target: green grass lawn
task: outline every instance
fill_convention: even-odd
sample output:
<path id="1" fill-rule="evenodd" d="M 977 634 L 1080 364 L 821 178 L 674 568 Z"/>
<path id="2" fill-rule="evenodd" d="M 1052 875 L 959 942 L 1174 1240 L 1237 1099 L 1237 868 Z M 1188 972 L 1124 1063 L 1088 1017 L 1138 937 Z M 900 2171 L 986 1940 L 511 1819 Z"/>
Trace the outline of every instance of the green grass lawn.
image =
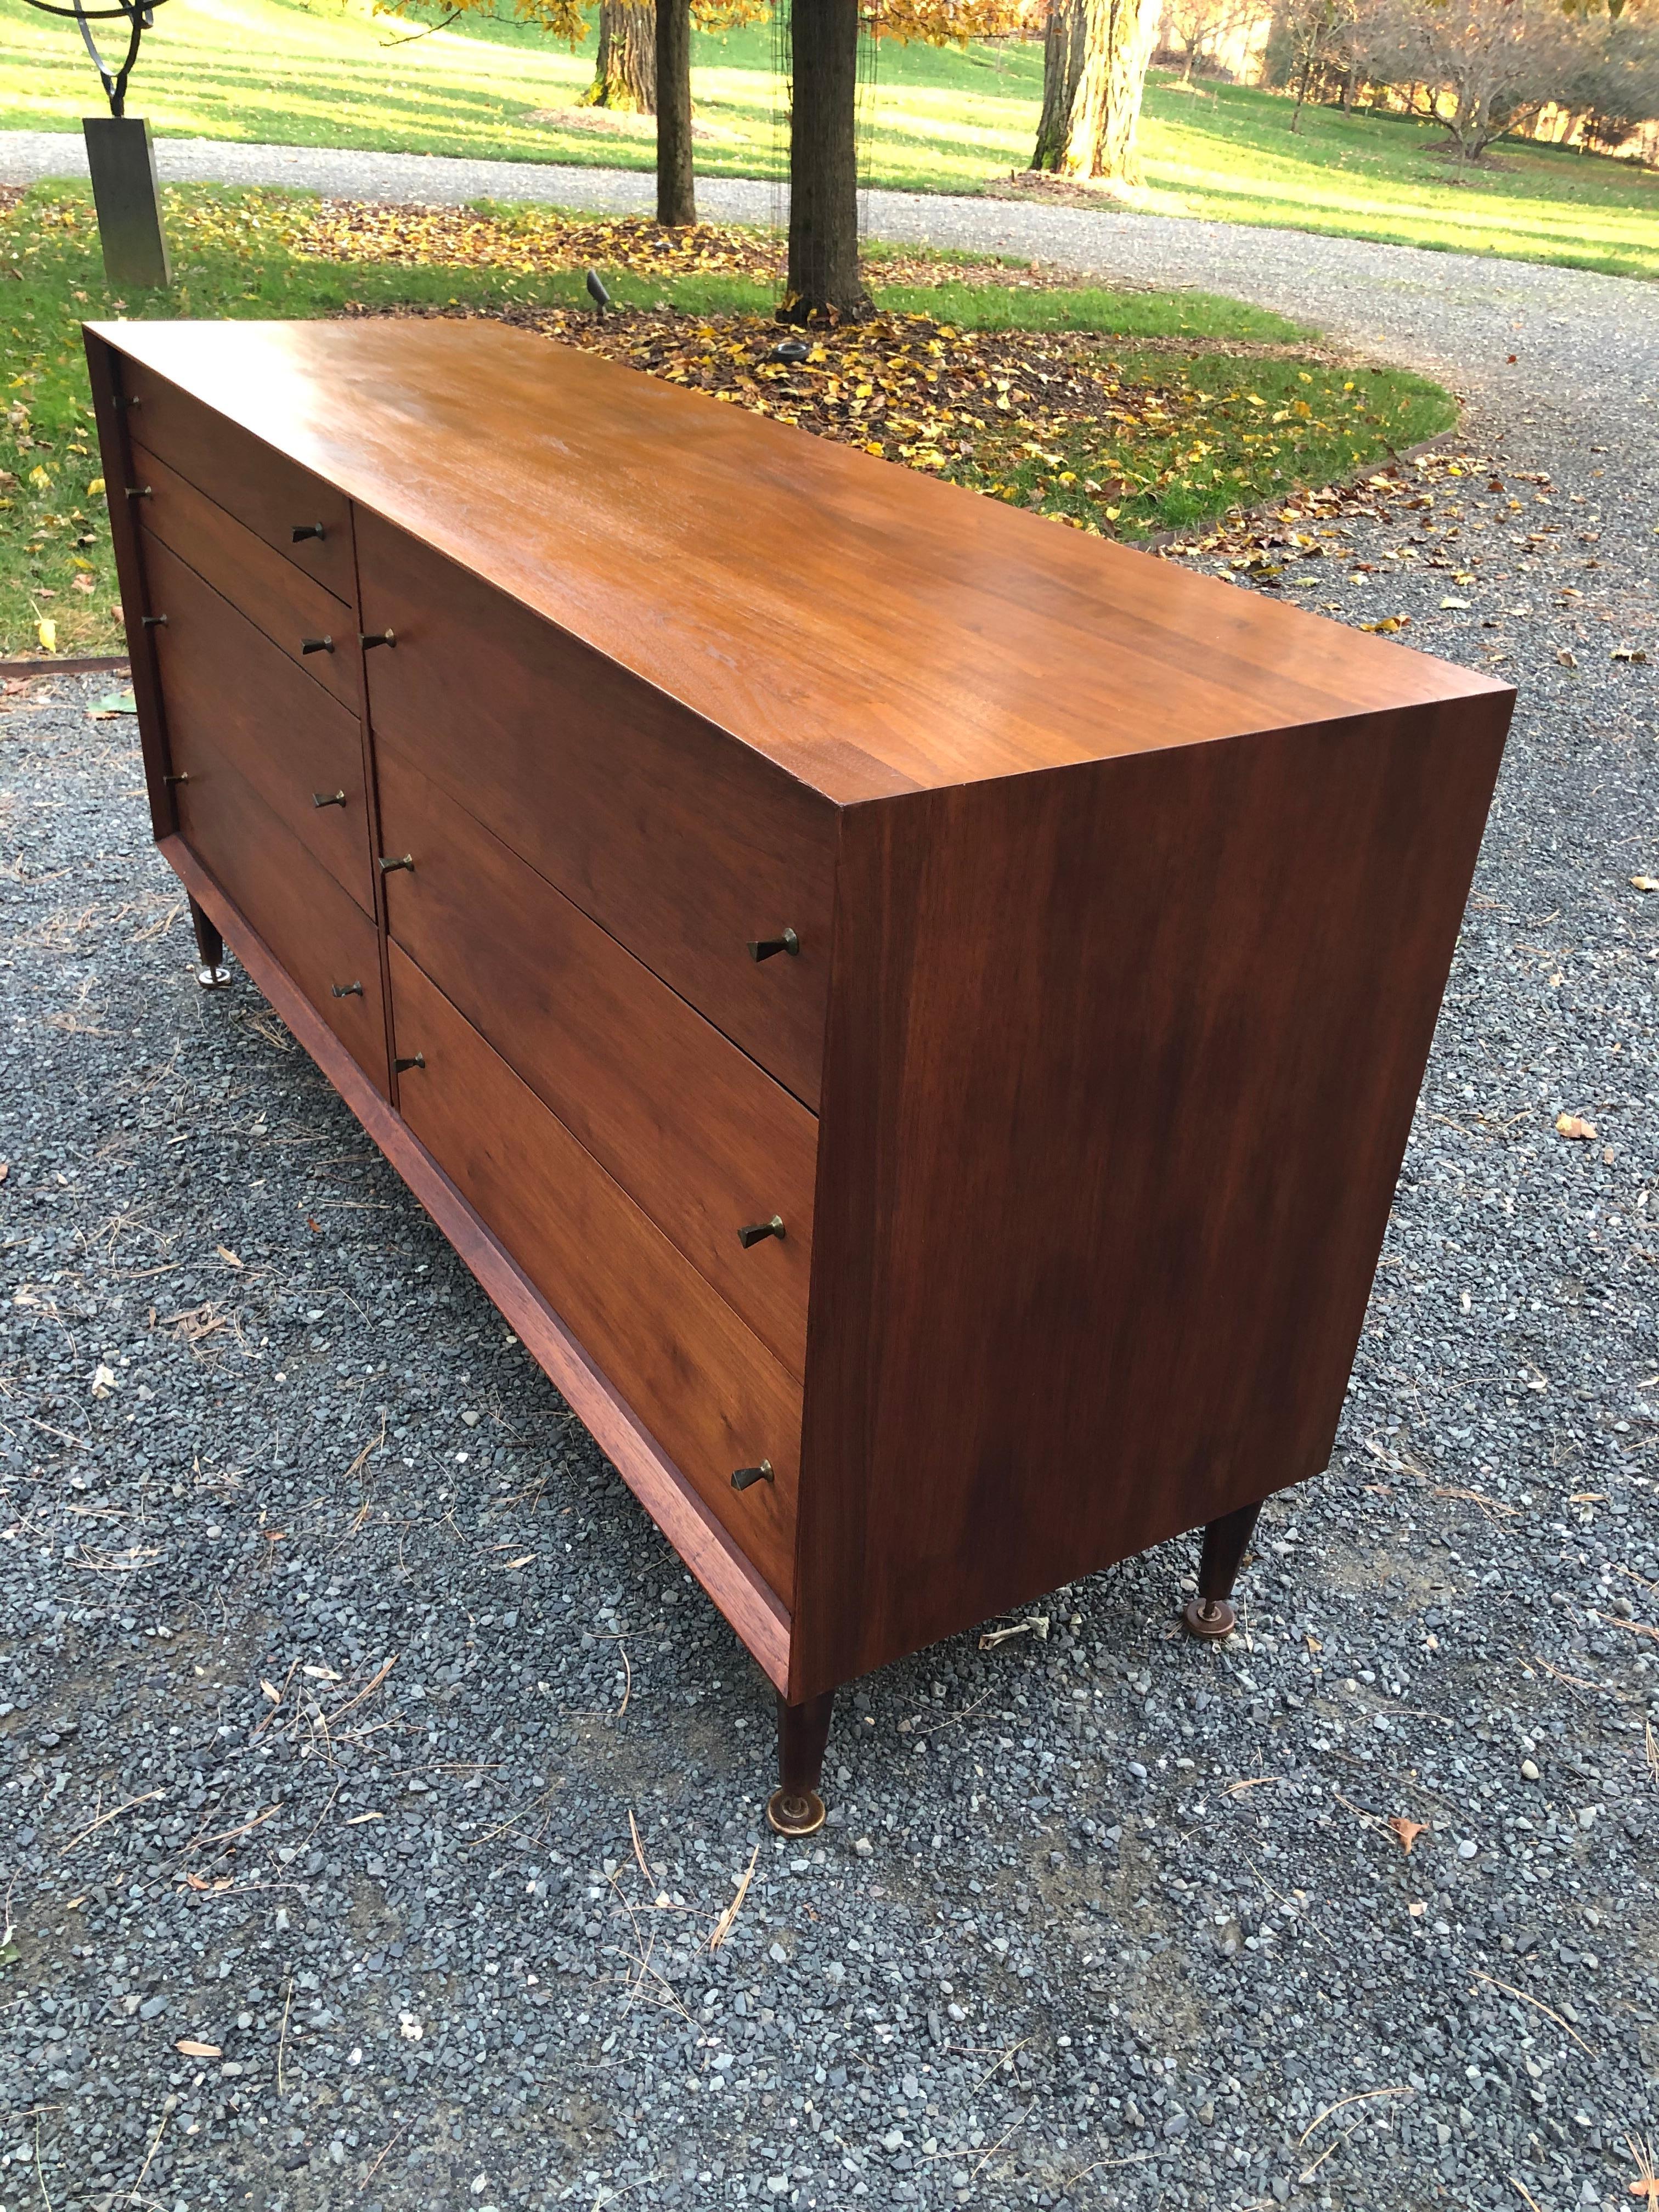
<path id="1" fill-rule="evenodd" d="M 166 134 L 643 167 L 653 160 L 648 122 L 607 133 L 599 121 L 538 123 L 537 111 L 568 110 L 589 77 L 591 63 L 523 27 L 477 23 L 411 39 L 409 23 L 374 15 L 367 0 L 168 0 L 147 39 L 131 105 Z M 1275 225 L 1562 264 L 1638 276 L 1659 276 L 1659 174 L 1607 159 L 1515 141 L 1459 185 L 1434 149 L 1443 134 L 1416 121 L 1309 109 L 1293 136 L 1288 100 L 1242 87 L 1181 87 L 1156 76 L 1149 88 L 1144 137 L 1149 210 Z M 978 192 L 1029 161 L 1042 79 L 1039 46 L 882 47 L 865 105 L 864 167 L 870 183 L 913 190 Z M 775 175 L 785 143 L 769 26 L 694 41 L 699 168 L 706 174 Z M 0 127 L 67 129 L 100 104 L 96 83 L 70 24 L 0 0 Z"/>
<path id="2" fill-rule="evenodd" d="M 475 255 L 493 245 L 498 262 L 318 258 L 343 243 L 308 196 L 192 186 L 163 195 L 176 278 L 173 291 L 115 297 L 104 280 L 89 194 L 84 186 L 39 185 L 0 216 L 0 355 L 9 372 L 0 424 L 0 656 L 116 653 L 123 641 L 79 327 L 82 320 L 124 316 L 313 317 L 357 308 L 451 307 L 538 319 L 557 335 L 791 419 L 776 399 L 781 376 L 810 394 L 795 420 L 1085 528 L 1130 538 L 1195 522 L 1374 462 L 1449 425 L 1455 404 L 1439 386 L 1396 370 L 1334 368 L 1284 318 L 1203 294 L 1045 290 L 968 279 L 957 262 L 906 255 L 903 286 L 883 290 L 879 255 L 869 265 L 880 316 L 816 341 L 812 363 L 791 372 L 771 363 L 778 283 L 763 280 L 777 244 L 764 233 L 703 234 L 733 273 L 674 274 L 647 228 L 576 222 L 536 209 L 477 211 L 462 224 Z M 585 310 L 584 267 L 597 258 L 617 305 L 650 311 L 595 319 Z M 895 404 L 879 423 L 861 395 L 878 392 Z M 684 258 L 698 245 L 674 234 Z"/>

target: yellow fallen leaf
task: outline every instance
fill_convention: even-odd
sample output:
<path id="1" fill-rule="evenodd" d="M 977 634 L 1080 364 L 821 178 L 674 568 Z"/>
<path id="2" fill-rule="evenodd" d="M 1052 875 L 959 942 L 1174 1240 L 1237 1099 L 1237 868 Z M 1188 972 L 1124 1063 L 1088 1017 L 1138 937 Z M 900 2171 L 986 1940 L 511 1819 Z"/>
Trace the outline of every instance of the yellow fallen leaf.
<path id="1" fill-rule="evenodd" d="M 1439 604 L 1442 610 L 1460 611 L 1470 611 L 1471 603 L 1462 599 L 1449 596 L 1443 598 Z"/>
<path id="2" fill-rule="evenodd" d="M 1594 1140 L 1598 1132 L 1592 1123 L 1580 1116 L 1564 1112 L 1558 1116 L 1555 1125 L 1558 1133 L 1571 1139 Z"/>
<path id="3" fill-rule="evenodd" d="M 1633 887 L 1644 893 L 1659 893 L 1659 879 L 1644 875 L 1638 875 L 1630 879 Z"/>
<path id="4" fill-rule="evenodd" d="M 192 2058 L 216 2059 L 222 2057 L 222 2048 L 204 2042 L 187 2038 L 176 2041 L 174 2047 L 181 2055 Z"/>
<path id="5" fill-rule="evenodd" d="M 97 476 L 89 481 L 87 487 L 87 495 L 94 497 L 103 495 L 106 489 L 106 479 L 101 476 Z"/>
<path id="6" fill-rule="evenodd" d="M 37 632 L 39 641 L 43 650 L 49 653 L 57 652 L 57 636 L 55 621 L 49 617 L 42 617 L 37 623 Z"/>

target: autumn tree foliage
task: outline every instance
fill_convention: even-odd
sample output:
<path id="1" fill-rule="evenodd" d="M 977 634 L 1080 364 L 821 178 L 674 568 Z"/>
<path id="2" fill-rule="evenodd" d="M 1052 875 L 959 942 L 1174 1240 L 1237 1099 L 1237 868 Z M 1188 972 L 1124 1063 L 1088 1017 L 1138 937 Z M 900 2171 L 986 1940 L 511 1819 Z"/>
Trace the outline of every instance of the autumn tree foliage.
<path id="1" fill-rule="evenodd" d="M 1605 130 L 1617 118 L 1626 129 L 1659 112 L 1659 58 L 1651 9 L 1640 0 L 1616 0 L 1606 9 L 1590 0 L 1358 0 L 1358 18 L 1352 36 L 1370 76 L 1405 93 L 1410 103 L 1445 128 L 1462 167 L 1480 161 L 1494 140 L 1529 123 L 1546 106 L 1575 106 L 1603 115 Z"/>

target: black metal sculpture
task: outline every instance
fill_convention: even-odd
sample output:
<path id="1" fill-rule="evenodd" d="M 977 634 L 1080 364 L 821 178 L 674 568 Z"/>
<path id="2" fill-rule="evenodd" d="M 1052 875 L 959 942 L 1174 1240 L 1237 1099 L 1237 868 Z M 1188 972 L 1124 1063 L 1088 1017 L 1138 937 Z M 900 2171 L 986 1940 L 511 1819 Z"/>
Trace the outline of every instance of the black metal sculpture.
<path id="1" fill-rule="evenodd" d="M 113 7 L 88 8 L 79 0 L 70 6 L 54 5 L 54 0 L 27 0 L 38 11 L 75 21 L 109 100 L 110 115 L 82 118 L 106 276 L 112 284 L 126 287 L 167 287 L 171 269 L 161 222 L 154 149 L 147 120 L 125 114 L 126 91 L 145 30 L 153 27 L 155 9 L 164 0 L 122 0 Z M 124 21 L 128 27 L 127 52 L 113 70 L 100 53 L 91 27 L 93 21 Z"/>

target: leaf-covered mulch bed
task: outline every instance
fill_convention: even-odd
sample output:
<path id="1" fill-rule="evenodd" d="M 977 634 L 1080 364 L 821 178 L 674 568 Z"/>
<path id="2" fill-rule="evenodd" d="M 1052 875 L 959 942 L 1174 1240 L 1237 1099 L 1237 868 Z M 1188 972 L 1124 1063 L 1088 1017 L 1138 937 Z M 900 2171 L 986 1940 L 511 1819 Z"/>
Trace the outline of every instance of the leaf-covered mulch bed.
<path id="1" fill-rule="evenodd" d="M 440 264 L 540 272 L 592 268 L 647 277 L 735 276 L 781 288 L 785 273 L 783 244 L 780 235 L 750 228 L 702 223 L 665 229 L 647 216 L 580 217 L 543 207 L 486 208 L 325 200 L 295 221 L 286 240 L 296 253 L 337 262 L 377 262 L 404 266 Z M 884 286 L 989 283 L 1026 289 L 1060 289 L 1073 279 L 1046 264 L 962 259 L 890 248 L 872 253 L 869 275 Z"/>

